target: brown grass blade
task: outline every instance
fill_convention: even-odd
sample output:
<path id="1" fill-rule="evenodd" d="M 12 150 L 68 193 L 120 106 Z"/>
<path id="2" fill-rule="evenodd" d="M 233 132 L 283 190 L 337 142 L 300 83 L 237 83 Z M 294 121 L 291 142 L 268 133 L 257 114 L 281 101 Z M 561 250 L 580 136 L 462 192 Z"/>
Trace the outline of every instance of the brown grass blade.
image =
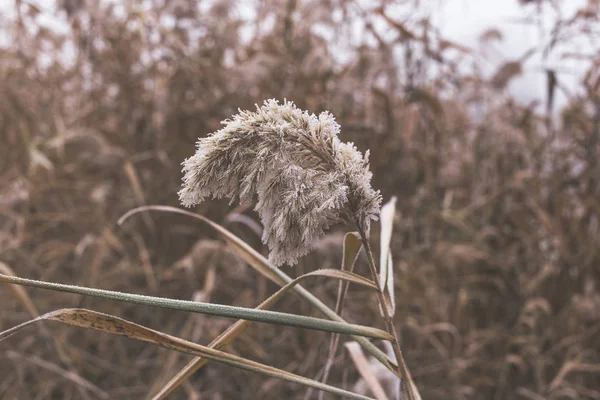
<path id="1" fill-rule="evenodd" d="M 253 267 L 263 275 L 273 281 L 281 285 L 287 283 L 273 271 L 275 267 L 269 267 L 269 264 L 264 262 L 264 258 L 246 243 L 218 224 L 203 216 L 189 211 L 167 206 L 154 206 L 146 206 L 135 208 L 129 211 L 120 218 L 117 224 L 121 225 L 131 216 L 144 211 L 154 211 L 176 213 L 188 216 L 200 220 L 216 231 L 232 248 L 240 256 Z"/>
<path id="2" fill-rule="evenodd" d="M 292 278 L 279 269 L 271 265 L 268 260 L 246 243 L 224 228 L 205 217 L 188 211 L 173 207 L 152 205 L 140 207 L 131 210 L 125 214 L 119 219 L 118 223 L 121 224 L 131 216 L 144 211 L 155 211 L 175 213 L 185 215 L 194 218 L 203 222 L 216 231 L 238 255 L 260 273 L 272 281 L 282 286 L 288 283 L 292 282 Z M 329 319 L 340 322 L 346 322 L 341 317 L 311 293 L 299 285 L 295 285 L 294 291 L 307 300 Z M 389 357 L 367 339 L 359 336 L 353 336 L 353 339 L 391 371 L 396 371 L 396 363 L 388 358 Z"/>
<path id="3" fill-rule="evenodd" d="M 16 285 L 9 285 L 10 290 L 12 291 L 14 295 L 25 310 L 34 318 L 39 316 L 39 312 L 37 308 L 34 304 L 30 297 L 22 286 Z M 13 270 L 6 264 L 0 261 L 0 272 L 6 275 L 12 276 L 16 276 Z"/>
<path id="4" fill-rule="evenodd" d="M 12 359 L 17 358 L 24 360 L 39 367 L 52 372 L 73 383 L 79 387 L 92 393 L 97 397 L 103 399 L 108 399 L 110 398 L 109 394 L 104 391 L 100 388 L 82 377 L 76 373 L 70 370 L 66 370 L 54 364 L 35 356 L 21 354 L 12 350 L 6 352 L 7 357 Z"/>
<path id="5" fill-rule="evenodd" d="M 354 268 L 355 263 L 362 248 L 362 244 L 360 236 L 357 232 L 348 232 L 345 236 L 343 246 L 342 270 L 352 272 Z M 330 340 L 327 360 L 323 371 L 323 375 L 321 382 L 326 383 L 333 363 L 341 335 L 333 334 Z M 339 284 L 335 309 L 336 314 L 342 315 L 343 302 L 349 286 L 349 282 L 340 282 Z M 319 392 L 319 400 L 323 400 L 323 392 Z"/>
<path id="6" fill-rule="evenodd" d="M 211 303 L 197 302 L 114 291 L 35 280 L 0 274 L 0 282 L 23 285 L 31 287 L 94 297 L 149 306 L 192 312 L 229 318 L 241 318 L 261 322 L 334 332 L 355 335 L 364 335 L 368 337 L 390 340 L 392 336 L 385 331 L 375 328 L 336 321 L 293 314 Z"/>
<path id="7" fill-rule="evenodd" d="M 178 338 L 131 322 L 111 315 L 84 309 L 61 309 L 43 315 L 0 333 L 0 342 L 28 326 L 44 320 L 52 320 L 79 327 L 97 330 L 108 333 L 127 337 L 177 351 L 207 358 L 233 367 L 255 372 L 268 376 L 323 390 L 352 399 L 371 399 L 368 397 L 356 394 L 300 376 L 266 365 Z"/>
<path id="8" fill-rule="evenodd" d="M 60 360 L 69 370 L 64 372 L 69 375 L 69 379 L 77 385 L 77 389 L 81 396 L 86 399 L 90 398 L 86 390 L 93 392 L 98 396 L 102 398 L 108 398 L 107 394 L 90 384 L 80 384 L 86 380 L 77 375 L 73 366 L 72 360 L 68 355 L 59 340 L 49 332 L 45 325 L 41 324 L 40 333 L 51 341 Z M 38 310 L 25 288 L 19 285 L 9 285 L 9 287 L 24 309 L 29 313 L 32 318 L 36 318 L 40 315 Z M 0 273 L 15 277 L 16 276 L 11 268 L 6 264 L 0 261 Z M 49 364 L 63 371 L 63 369 L 48 363 Z"/>
<path id="9" fill-rule="evenodd" d="M 128 178 L 130 184 L 136 200 L 139 205 L 143 205 L 146 203 L 143 189 L 137 172 L 133 164 L 129 161 L 123 165 L 123 169 L 127 178 Z M 144 214 L 143 218 L 146 225 L 149 229 L 153 230 L 155 227 L 154 223 L 150 216 Z"/>
<path id="10" fill-rule="evenodd" d="M 381 212 L 380 257 L 380 287 L 385 295 L 389 315 L 393 317 L 395 311 L 394 280 L 394 274 L 390 247 L 392 235 L 395 213 L 395 209 L 397 198 L 394 196 L 382 207 Z"/>
<path id="11" fill-rule="evenodd" d="M 150 393 L 155 393 L 161 390 L 171 377 L 176 371 L 176 365 L 182 354 L 178 352 L 169 352 L 169 356 L 165 359 L 160 371 L 157 375 L 149 392 Z M 203 289 L 194 292 L 192 299 L 194 301 L 210 302 L 210 298 L 215 286 L 216 275 L 214 267 L 210 267 L 207 272 L 205 279 Z M 194 342 L 199 342 L 199 332 L 197 326 L 203 322 L 203 317 L 199 315 L 190 315 L 183 328 L 179 331 L 178 336 Z"/>
<path id="12" fill-rule="evenodd" d="M 311 272 L 303 275 L 297 278 L 283 287 L 258 306 L 257 309 L 268 309 L 275 305 L 283 296 L 286 293 L 306 278 L 314 276 L 326 276 L 359 284 L 377 290 L 377 286 L 371 281 L 359 275 L 344 271 L 324 269 Z M 155 400 L 163 399 L 186 380 L 194 373 L 208 362 L 208 359 L 196 358 L 191 361 L 176 375 L 157 393 L 151 398 Z M 243 320 L 239 320 L 230 327 L 209 344 L 210 348 L 220 349 L 232 342 L 236 338 L 247 328 L 251 321 Z"/>
<path id="13" fill-rule="evenodd" d="M 344 344 L 352 359 L 352 360 L 358 371 L 377 400 L 389 400 L 383 388 L 375 375 L 371 370 L 369 363 L 357 342 L 349 342 Z"/>

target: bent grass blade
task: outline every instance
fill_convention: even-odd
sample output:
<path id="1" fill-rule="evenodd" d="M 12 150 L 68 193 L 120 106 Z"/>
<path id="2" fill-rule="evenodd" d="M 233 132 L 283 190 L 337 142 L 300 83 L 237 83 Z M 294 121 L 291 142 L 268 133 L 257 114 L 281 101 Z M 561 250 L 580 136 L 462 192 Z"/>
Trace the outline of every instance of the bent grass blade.
<path id="1" fill-rule="evenodd" d="M 347 232 L 344 238 L 341 270 L 352 272 L 360 252 L 362 249 L 362 241 L 358 232 Z M 328 379 L 331 368 L 332 368 L 340 337 L 338 334 L 334 334 L 330 339 L 328 355 L 323 371 L 321 382 L 326 383 Z M 339 282 L 335 308 L 336 314 L 342 316 L 343 303 L 349 287 L 349 282 Z M 323 400 L 323 392 L 320 392 L 318 400 Z"/>
<path id="2" fill-rule="evenodd" d="M 223 317 L 245 319 L 260 322 L 338 333 L 357 335 L 389 340 L 391 336 L 386 332 L 375 328 L 315 318 L 292 314 L 217 304 L 205 303 L 142 295 L 113 291 L 41 281 L 0 274 L 0 282 L 10 283 L 44 289 L 83 295 L 144 305 L 205 314 Z"/>
<path id="3" fill-rule="evenodd" d="M 234 367 L 250 371 L 326 391 L 346 398 L 362 400 L 373 400 L 372 398 L 360 395 L 266 365 L 241 357 L 187 341 L 134 323 L 118 317 L 84 309 L 61 309 L 43 315 L 8 330 L 0 333 L 0 342 L 28 326 L 44 320 L 53 320 L 74 326 L 96 330 L 116 335 L 124 336 L 184 353 L 202 357 Z"/>
<path id="4" fill-rule="evenodd" d="M 323 276 L 335 278 L 349 282 L 352 282 L 377 290 L 377 286 L 371 281 L 359 275 L 337 270 L 326 269 L 315 271 L 302 275 L 283 287 L 255 308 L 260 309 L 267 309 L 275 305 L 283 296 L 286 293 L 297 285 L 303 280 L 310 277 L 319 276 Z M 177 374 L 158 392 L 151 398 L 154 400 L 163 399 L 194 373 L 208 362 L 208 359 L 196 358 L 191 361 Z M 243 320 L 239 320 L 216 338 L 209 344 L 210 348 L 220 349 L 232 342 L 236 338 L 248 327 L 251 321 Z"/>
<path id="5" fill-rule="evenodd" d="M 389 400 L 389 399 L 375 374 L 374 374 L 368 361 L 357 342 L 346 342 L 345 346 L 349 353 L 354 364 L 367 385 L 377 400 Z"/>
<path id="6" fill-rule="evenodd" d="M 397 198 L 394 196 L 381 209 L 380 219 L 381 223 L 380 246 L 380 271 L 379 276 L 380 280 L 379 284 L 386 300 L 389 315 L 393 317 L 395 312 L 394 275 L 392 260 L 391 249 L 390 249 Z"/>
<path id="7" fill-rule="evenodd" d="M 131 216 L 144 211 L 154 211 L 175 213 L 188 216 L 203 222 L 214 230 L 224 239 L 237 254 L 261 274 L 281 286 L 291 282 L 293 279 L 279 269 L 271 265 L 267 259 L 246 243 L 229 231 L 204 216 L 185 210 L 173 207 L 152 205 L 140 207 L 130 210 L 119 219 L 118 223 L 121 224 Z M 345 322 L 345 320 L 311 293 L 301 286 L 296 284 L 294 291 L 307 300 L 329 319 L 340 322 Z M 367 339 L 361 336 L 353 336 L 353 339 L 359 343 L 364 349 L 391 371 L 395 373 L 397 366 L 395 362 L 389 359 L 387 355 Z"/>

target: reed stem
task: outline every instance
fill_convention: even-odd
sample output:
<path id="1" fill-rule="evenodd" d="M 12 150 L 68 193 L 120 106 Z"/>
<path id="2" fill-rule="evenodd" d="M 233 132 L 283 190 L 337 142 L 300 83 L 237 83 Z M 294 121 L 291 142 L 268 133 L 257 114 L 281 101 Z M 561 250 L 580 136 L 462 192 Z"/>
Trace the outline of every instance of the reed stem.
<path id="1" fill-rule="evenodd" d="M 389 313 L 384 294 L 383 288 L 379 287 L 377 292 L 378 294 L 378 299 L 383 316 L 387 332 L 394 337 L 391 341 L 392 347 L 396 358 L 397 366 L 397 374 L 400 379 L 400 394 L 407 386 L 403 384 L 403 380 L 405 380 L 412 386 L 414 386 L 412 379 L 405 361 L 403 357 L 399 342 L 397 333 L 393 322 L 393 318 Z M 367 255 L 368 263 L 372 276 L 373 282 L 379 282 L 379 276 L 374 259 L 372 250 L 367 236 L 363 229 L 357 224 L 358 231 L 361 237 L 362 243 Z M 407 389 L 406 393 L 409 400 L 416 400 L 411 389 Z"/>

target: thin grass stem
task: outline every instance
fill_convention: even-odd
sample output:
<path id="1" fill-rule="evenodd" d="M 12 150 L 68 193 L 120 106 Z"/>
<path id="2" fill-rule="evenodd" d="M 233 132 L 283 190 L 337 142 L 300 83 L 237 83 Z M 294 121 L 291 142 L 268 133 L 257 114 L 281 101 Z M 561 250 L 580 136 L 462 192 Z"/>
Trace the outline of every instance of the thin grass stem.
<path id="1" fill-rule="evenodd" d="M 379 304 L 383 314 L 383 318 L 388 332 L 394 338 L 390 341 L 392 346 L 398 367 L 397 374 L 400 378 L 400 393 L 407 388 L 403 384 L 403 380 L 406 380 L 413 388 L 414 384 L 403 356 L 400 346 L 397 333 L 394 326 L 393 319 L 389 312 L 385 299 L 383 288 L 379 288 L 377 292 Z M 379 282 L 379 274 L 378 274 L 371 247 L 367 235 L 357 222 L 356 225 L 367 255 L 369 268 L 374 282 Z M 409 388 L 406 392 L 409 400 L 418 400 L 413 396 L 413 391 Z"/>

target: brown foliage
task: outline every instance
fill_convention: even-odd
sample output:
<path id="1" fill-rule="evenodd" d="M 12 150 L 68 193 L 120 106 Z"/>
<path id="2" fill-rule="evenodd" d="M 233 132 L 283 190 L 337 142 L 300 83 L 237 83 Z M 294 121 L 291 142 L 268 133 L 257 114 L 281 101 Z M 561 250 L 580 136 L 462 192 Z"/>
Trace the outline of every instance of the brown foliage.
<path id="1" fill-rule="evenodd" d="M 354 141 L 361 152 L 370 147 L 374 184 L 386 198 L 397 196 L 398 219 L 392 246 L 397 272 L 397 325 L 405 354 L 423 398 L 488 399 L 600 399 L 600 267 L 600 79 L 597 58 L 557 120 L 552 122 L 532 105 L 520 105 L 499 92 L 517 71 L 514 66 L 490 79 L 458 72 L 461 59 L 476 63 L 478 56 L 443 39 L 427 21 L 393 19 L 383 7 L 366 12 L 351 2 L 263 1 L 249 17 L 227 0 L 211 2 L 150 2 L 148 7 L 61 1 L 59 13 L 20 2 L 14 21 L 2 30 L 13 44 L 0 50 L 0 260 L 21 276 L 185 299 L 200 295 L 205 301 L 254 307 L 275 290 L 192 222 L 177 216 L 153 215 L 117 228 L 118 216 L 140 204 L 178 204 L 182 161 L 193 154 L 197 138 L 220 128 L 220 121 L 267 98 L 289 99 L 310 112 L 331 111 L 342 127 L 341 140 Z M 0 345 L 0 397 L 10 399 L 96 397 L 59 373 L 26 360 L 34 356 L 75 372 L 115 398 L 142 398 L 156 381 L 168 378 L 186 361 L 164 350 L 124 339 L 48 324 L 53 341 L 46 335 L 16 336 Z M 327 358 L 328 335 L 255 324 L 229 350 L 304 376 L 316 376 Z M 40 313 L 63 307 L 83 306 L 128 318 L 139 323 L 206 344 L 231 323 L 225 320 L 28 290 Z M 172 398 L 256 399 L 303 398 L 304 389 L 210 363 Z M 261 246 L 252 211 L 228 208 L 223 202 L 207 201 L 197 211 L 224 225 L 256 247 Z M 341 235 L 332 233 L 289 274 L 298 275 L 318 267 L 337 267 L 341 260 Z M 351 287 L 344 314 L 350 322 L 370 324 L 377 320 L 376 299 L 366 291 Z M 29 318 L 8 289 L 0 286 L 0 331 Z M 359 378 L 345 354 L 333 366 L 329 382 L 351 385 Z M 368 21 L 364 42 L 344 48 L 354 19 Z M 333 305 L 336 283 L 318 279 L 310 289 Z M 280 308 L 309 315 L 315 310 L 291 295 Z M 589 35 L 590 12 L 582 12 L 567 25 Z M 45 27 L 44 14 L 65 20 L 62 31 Z M 358 260 L 357 272 L 367 272 L 364 260 Z"/>

